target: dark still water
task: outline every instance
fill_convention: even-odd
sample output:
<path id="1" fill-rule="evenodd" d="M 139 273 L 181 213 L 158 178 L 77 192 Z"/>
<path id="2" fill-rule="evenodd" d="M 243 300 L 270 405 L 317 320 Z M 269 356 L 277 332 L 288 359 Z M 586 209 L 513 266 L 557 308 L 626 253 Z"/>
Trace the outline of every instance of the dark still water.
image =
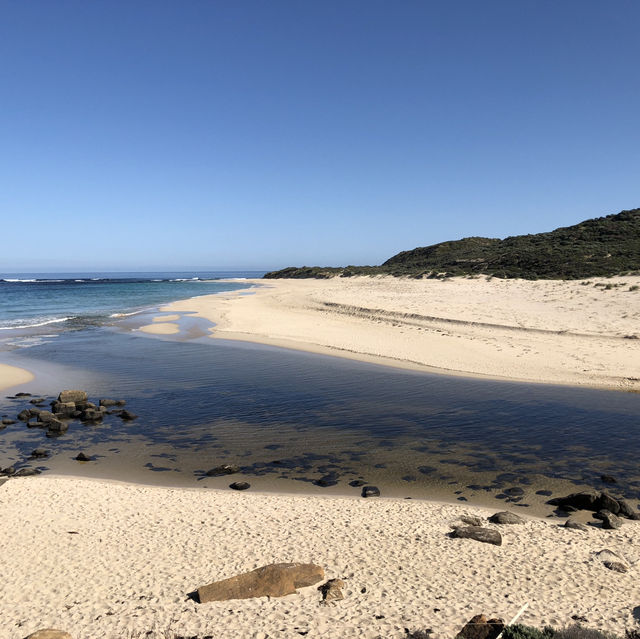
<path id="1" fill-rule="evenodd" d="M 404 371 L 341 359 L 255 345 L 200 338 L 183 341 L 147 337 L 102 327 L 62 334 L 54 340 L 2 355 L 4 361 L 42 372 L 35 381 L 11 392 L 26 391 L 51 399 L 63 388 L 84 388 L 95 402 L 100 398 L 126 399 L 128 409 L 140 416 L 131 423 L 109 415 L 100 425 L 88 426 L 74 420 L 65 436 L 49 439 L 44 431 L 16 423 L 0 431 L 0 466 L 30 466 L 56 472 L 175 485 L 226 487 L 232 481 L 249 481 L 253 489 L 359 494 L 348 482 L 359 479 L 377 485 L 384 494 L 499 504 L 499 500 L 534 510 L 547 498 L 535 494 L 539 489 L 551 489 L 555 495 L 586 485 L 602 489 L 601 474 L 613 475 L 618 483 L 608 488 L 631 499 L 640 499 L 640 396 L 614 392 L 487 381 Z M 207 477 L 204 472 L 222 463 L 240 466 L 240 474 L 218 478 Z M 24 399 L 0 399 L 0 414 L 14 416 L 29 403 Z M 52 456 L 44 460 L 27 460 L 33 448 L 48 448 Z M 84 464 L 72 459 L 81 450 L 94 459 Z"/>

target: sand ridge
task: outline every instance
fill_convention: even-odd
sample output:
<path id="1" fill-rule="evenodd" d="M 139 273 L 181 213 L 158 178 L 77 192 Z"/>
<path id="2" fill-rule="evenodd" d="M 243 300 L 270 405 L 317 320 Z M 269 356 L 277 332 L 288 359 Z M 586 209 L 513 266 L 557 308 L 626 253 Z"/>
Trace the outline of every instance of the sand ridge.
<path id="1" fill-rule="evenodd" d="M 27 383 L 33 380 L 34 376 L 30 371 L 17 367 L 0 363 L 0 390 L 4 390 L 11 387 Z"/>
<path id="2" fill-rule="evenodd" d="M 171 335 L 179 333 L 180 329 L 178 324 L 173 322 L 161 321 L 165 318 L 153 318 L 154 323 L 140 327 L 138 330 L 144 333 L 162 335 Z"/>
<path id="3" fill-rule="evenodd" d="M 378 276 L 316 280 L 253 280 L 256 295 L 220 294 L 179 301 L 162 308 L 166 311 L 191 311 L 215 323 L 213 337 L 251 341 L 338 355 L 399 366 L 523 381 L 564 384 L 640 391 L 640 289 L 640 277 L 594 278 L 588 281 L 506 280 L 483 277 L 439 280 L 398 278 Z"/>
<path id="4" fill-rule="evenodd" d="M 186 636 L 211 634 L 229 639 L 252 637 L 300 637 L 299 631 L 309 631 L 308 637 L 344 638 L 404 637 L 404 628 L 433 628 L 436 639 L 450 639 L 466 620 L 480 612 L 508 618 L 529 601 L 523 622 L 537 626 L 572 624 L 571 615 L 586 616 L 588 626 L 621 633 L 635 623 L 631 612 L 640 600 L 640 583 L 636 573 L 640 556 L 640 522 L 626 522 L 620 530 L 606 531 L 595 527 L 586 532 L 564 529 L 554 520 L 528 519 L 525 524 L 499 527 L 504 539 L 502 547 L 447 537 L 452 525 L 464 512 L 487 516 L 492 510 L 414 500 L 253 494 L 228 491 L 171 489 L 65 477 L 45 476 L 10 480 L 0 488 L 0 508 L 3 513 L 0 542 L 4 568 L 0 588 L 3 605 L 3 638 L 20 639 L 40 627 L 55 626 L 85 639 L 119 639 L 154 629 L 151 639 L 164 637 L 167 629 Z M 320 594 L 314 586 L 282 599 L 266 598 L 199 605 L 185 596 L 199 586 L 267 564 L 282 561 L 316 562 L 324 567 L 327 577 L 345 579 L 345 600 L 329 606 L 320 606 Z M 594 554 L 605 547 L 622 555 L 632 568 L 625 575 L 606 569 Z"/>

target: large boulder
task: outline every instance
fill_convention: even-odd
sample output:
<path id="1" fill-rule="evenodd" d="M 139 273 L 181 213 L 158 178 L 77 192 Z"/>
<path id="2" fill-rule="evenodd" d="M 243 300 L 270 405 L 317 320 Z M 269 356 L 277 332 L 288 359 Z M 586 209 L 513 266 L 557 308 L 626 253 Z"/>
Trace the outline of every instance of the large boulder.
<path id="1" fill-rule="evenodd" d="M 526 523 L 524 519 L 516 514 L 506 511 L 498 512 L 488 518 L 490 522 L 503 525 L 510 524 L 521 524 Z"/>
<path id="2" fill-rule="evenodd" d="M 502 544 L 502 538 L 500 532 L 494 529 L 477 526 L 455 526 L 451 535 L 452 537 L 470 539 L 499 546 Z"/>
<path id="3" fill-rule="evenodd" d="M 496 639 L 503 630 L 505 625 L 503 620 L 497 618 L 489 619 L 484 615 L 476 615 L 467 623 L 457 635 L 455 639 Z"/>
<path id="4" fill-rule="evenodd" d="M 58 397 L 58 402 L 64 403 L 68 402 L 81 403 L 86 403 L 88 400 L 88 396 L 86 392 L 81 390 L 63 390 Z"/>
<path id="5" fill-rule="evenodd" d="M 280 597 L 295 593 L 297 588 L 315 585 L 324 578 L 324 571 L 322 567 L 312 564 L 290 563 L 281 563 L 264 566 L 247 573 L 242 574 L 198 588 L 197 592 L 200 603 L 260 597 Z"/>
<path id="6" fill-rule="evenodd" d="M 25 639 L 72 639 L 72 635 L 64 631 L 52 629 L 43 629 L 35 632 L 27 636 Z"/>

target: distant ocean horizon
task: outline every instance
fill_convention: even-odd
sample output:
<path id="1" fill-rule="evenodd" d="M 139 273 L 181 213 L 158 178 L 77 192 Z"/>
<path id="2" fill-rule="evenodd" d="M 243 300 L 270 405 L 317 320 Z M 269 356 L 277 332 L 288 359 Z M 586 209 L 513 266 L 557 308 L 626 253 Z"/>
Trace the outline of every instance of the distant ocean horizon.
<path id="1" fill-rule="evenodd" d="M 246 287 L 242 280 L 261 277 L 265 271 L 222 271 L 97 272 L 21 273 L 0 273 L 0 340 L 27 332 L 31 334 L 46 331 L 78 330 L 86 327 L 106 324 L 118 318 L 133 315 L 173 301 Z"/>

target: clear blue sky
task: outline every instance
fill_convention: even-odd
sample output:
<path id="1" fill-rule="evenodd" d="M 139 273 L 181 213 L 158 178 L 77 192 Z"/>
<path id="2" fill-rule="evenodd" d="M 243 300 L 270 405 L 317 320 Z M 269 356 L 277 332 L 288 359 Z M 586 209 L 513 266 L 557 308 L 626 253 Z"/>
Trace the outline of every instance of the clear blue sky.
<path id="1" fill-rule="evenodd" d="M 0 0 L 0 272 L 50 269 L 267 268 L 306 264 L 377 264 L 400 250 L 470 235 L 503 236 L 547 230 L 640 205 L 640 2 L 591 0 L 323 1 Z"/>

